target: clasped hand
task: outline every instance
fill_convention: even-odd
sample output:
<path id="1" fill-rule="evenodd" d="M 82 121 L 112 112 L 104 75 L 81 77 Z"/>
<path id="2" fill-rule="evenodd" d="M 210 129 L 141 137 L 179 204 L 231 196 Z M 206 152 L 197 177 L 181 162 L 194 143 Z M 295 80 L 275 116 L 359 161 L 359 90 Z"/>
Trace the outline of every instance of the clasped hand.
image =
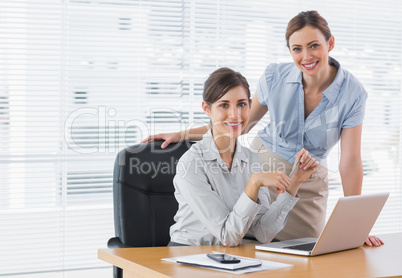
<path id="1" fill-rule="evenodd" d="M 296 154 L 296 159 L 293 165 L 293 169 L 295 167 L 300 158 L 300 163 L 298 167 L 291 178 L 281 171 L 267 172 L 260 172 L 253 175 L 253 177 L 259 185 L 261 187 L 277 187 L 276 193 L 283 193 L 287 190 L 292 196 L 296 194 L 301 183 L 303 183 L 313 172 L 319 163 L 313 158 L 309 155 L 307 150 L 303 149 Z"/>
<path id="2" fill-rule="evenodd" d="M 308 151 L 304 149 L 301 149 L 296 156 L 292 170 L 297 164 L 300 158 L 300 163 L 294 173 L 291 179 L 295 179 L 295 182 L 300 184 L 302 183 L 309 178 L 319 164 L 320 163 L 310 156 L 308 152 Z"/>

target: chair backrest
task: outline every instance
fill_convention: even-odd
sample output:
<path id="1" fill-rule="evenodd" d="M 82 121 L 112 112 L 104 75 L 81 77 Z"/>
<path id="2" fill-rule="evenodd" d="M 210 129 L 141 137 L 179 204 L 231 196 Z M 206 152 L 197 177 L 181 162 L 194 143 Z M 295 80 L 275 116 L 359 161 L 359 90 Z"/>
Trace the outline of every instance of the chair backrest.
<path id="1" fill-rule="evenodd" d="M 141 247 L 166 246 L 170 240 L 169 231 L 170 226 L 174 223 L 173 218 L 178 209 L 178 205 L 174 195 L 173 178 L 176 172 L 176 165 L 179 158 L 188 150 L 192 143 L 187 141 L 174 144 L 170 144 L 166 149 L 161 149 L 162 142 L 155 142 L 135 145 L 124 149 L 119 152 L 115 161 L 113 183 L 114 212 L 115 234 L 123 244 L 132 247 Z"/>

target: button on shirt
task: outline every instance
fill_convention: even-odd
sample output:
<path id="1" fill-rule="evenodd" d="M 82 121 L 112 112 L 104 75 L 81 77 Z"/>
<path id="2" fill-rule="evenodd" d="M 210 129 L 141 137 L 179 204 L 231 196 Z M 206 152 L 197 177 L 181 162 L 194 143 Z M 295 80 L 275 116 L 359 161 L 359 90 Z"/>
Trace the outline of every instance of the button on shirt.
<path id="1" fill-rule="evenodd" d="M 202 140 L 193 145 L 180 159 L 177 166 L 177 172 L 174 179 L 175 195 L 179 205 L 179 209 L 174 218 L 176 222 L 170 229 L 171 241 L 189 245 L 215 245 L 222 244 L 228 246 L 235 246 L 239 244 L 246 233 L 255 236 L 259 242 L 270 242 L 274 237 L 284 226 L 289 212 L 297 201 L 299 197 L 293 197 L 286 192 L 280 195 L 274 203 L 270 204 L 270 198 L 267 188 L 260 188 L 257 203 L 251 200 L 244 192 L 249 179 L 254 172 L 261 172 L 262 166 L 259 156 L 237 143 L 231 170 L 229 171 L 219 154 L 210 130 L 204 135 Z"/>
<path id="2" fill-rule="evenodd" d="M 336 60 L 331 57 L 330 64 L 338 68 L 337 74 L 331 85 L 323 92 L 321 101 L 305 120 L 304 109 L 304 94 L 302 80 L 302 73 L 294 63 L 270 64 L 260 78 L 257 90 L 258 101 L 269 108 L 270 122 L 263 130 L 259 131 L 259 136 L 266 147 L 292 163 L 298 151 L 302 148 L 307 149 L 320 163 L 325 160 L 332 147 L 339 141 L 342 129 L 355 127 L 363 122 L 367 93 L 359 81 L 351 74 L 342 68 Z"/>

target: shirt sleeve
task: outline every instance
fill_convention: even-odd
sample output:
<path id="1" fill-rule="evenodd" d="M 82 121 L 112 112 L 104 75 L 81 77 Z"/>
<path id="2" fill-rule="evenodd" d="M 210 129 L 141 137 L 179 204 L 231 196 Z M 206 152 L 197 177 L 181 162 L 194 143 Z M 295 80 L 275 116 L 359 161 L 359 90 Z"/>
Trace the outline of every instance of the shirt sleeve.
<path id="1" fill-rule="evenodd" d="M 261 206 L 254 202 L 243 192 L 235 204 L 232 211 L 228 209 L 209 183 L 207 176 L 199 160 L 196 164 L 194 160 L 186 163 L 179 163 L 177 167 L 177 173 L 174 179 L 175 190 L 179 190 L 182 196 L 198 219 L 208 230 L 215 237 L 225 246 L 235 246 L 239 244 L 251 225 Z"/>
<path id="2" fill-rule="evenodd" d="M 270 89 L 274 76 L 274 74 L 277 64 L 273 63 L 268 66 L 260 78 L 257 87 L 257 93 L 258 101 L 263 105 L 267 106 L 268 104 L 268 98 Z"/>
<path id="3" fill-rule="evenodd" d="M 365 92 L 364 92 L 357 98 L 355 102 L 352 106 L 350 111 L 346 118 L 346 119 L 343 123 L 342 128 L 351 128 L 355 127 L 359 125 L 363 122 L 365 111 L 365 105 L 367 97 L 367 93 Z"/>
<path id="4" fill-rule="evenodd" d="M 267 243 L 272 241 L 276 234 L 282 230 L 286 223 L 287 219 L 289 213 L 297 202 L 299 198 L 297 197 L 292 197 L 288 192 L 282 193 L 284 194 L 279 194 L 277 200 L 268 206 L 264 206 L 257 215 L 250 229 L 249 233 L 254 235 L 257 240 L 262 243 Z M 266 194 L 269 194 L 268 189 Z"/>

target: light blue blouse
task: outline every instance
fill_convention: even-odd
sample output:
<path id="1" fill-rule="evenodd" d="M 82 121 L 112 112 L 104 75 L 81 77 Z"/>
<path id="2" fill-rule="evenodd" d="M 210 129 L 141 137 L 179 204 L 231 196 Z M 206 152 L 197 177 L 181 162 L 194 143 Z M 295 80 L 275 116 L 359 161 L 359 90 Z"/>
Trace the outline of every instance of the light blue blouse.
<path id="1" fill-rule="evenodd" d="M 270 121 L 266 127 L 258 133 L 264 145 L 271 150 L 290 162 L 294 162 L 297 152 L 302 148 L 306 149 L 321 163 L 326 159 L 331 149 L 340 139 L 342 129 L 355 127 L 363 122 L 367 93 L 360 82 L 350 73 L 342 68 L 336 60 L 331 57 L 330 64 L 338 68 L 337 74 L 332 84 L 323 92 L 321 101 L 305 120 L 304 117 L 304 94 L 302 80 L 302 72 L 292 63 L 270 64 L 260 78 L 257 89 L 258 102 L 268 107 Z"/>

